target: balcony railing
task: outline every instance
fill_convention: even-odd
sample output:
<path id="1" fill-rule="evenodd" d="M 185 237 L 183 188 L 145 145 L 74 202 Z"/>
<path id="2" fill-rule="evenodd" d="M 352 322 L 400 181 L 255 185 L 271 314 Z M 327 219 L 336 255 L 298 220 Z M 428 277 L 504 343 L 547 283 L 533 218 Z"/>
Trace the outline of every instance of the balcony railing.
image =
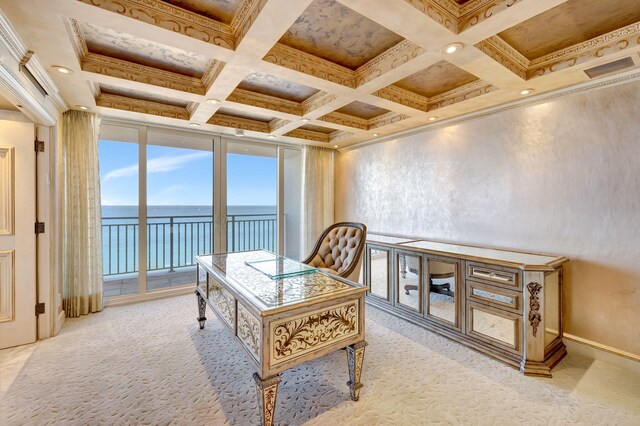
<path id="1" fill-rule="evenodd" d="M 146 266 L 148 271 L 166 270 L 173 271 L 177 268 L 195 266 L 195 256 L 213 252 L 214 235 L 212 216 L 149 216 L 147 220 L 147 242 L 146 246 L 147 258 Z M 138 272 L 139 254 L 138 246 L 139 238 L 138 217 L 104 217 L 102 227 L 103 261 L 103 276 L 109 276 Z M 260 249 L 276 251 L 277 225 L 275 214 L 227 215 L 227 246 L 229 251 L 236 251 Z"/>

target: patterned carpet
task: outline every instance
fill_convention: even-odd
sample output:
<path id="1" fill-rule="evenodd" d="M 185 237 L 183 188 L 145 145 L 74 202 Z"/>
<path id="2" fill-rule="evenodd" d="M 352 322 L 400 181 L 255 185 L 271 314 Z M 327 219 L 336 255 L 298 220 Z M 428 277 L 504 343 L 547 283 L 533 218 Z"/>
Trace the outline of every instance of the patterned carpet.
<path id="1" fill-rule="evenodd" d="M 36 344 L 0 352 L 1 380 L 0 425 L 41 424 L 119 424 L 252 425 L 259 422 L 251 368 L 221 325 L 208 310 L 206 329 L 199 331 L 196 319 L 196 296 L 174 298 L 106 309 L 101 313 L 67 321 L 59 336 Z M 348 379 L 345 353 L 341 351 L 283 373 L 275 422 L 282 425 L 352 425 L 527 424 L 640 425 L 640 376 L 611 365 L 570 354 L 554 371 L 554 379 L 525 378 L 515 370 L 449 340 L 368 307 L 367 316 L 367 347 L 363 376 L 364 388 L 359 402 L 351 402 L 346 383 Z"/>

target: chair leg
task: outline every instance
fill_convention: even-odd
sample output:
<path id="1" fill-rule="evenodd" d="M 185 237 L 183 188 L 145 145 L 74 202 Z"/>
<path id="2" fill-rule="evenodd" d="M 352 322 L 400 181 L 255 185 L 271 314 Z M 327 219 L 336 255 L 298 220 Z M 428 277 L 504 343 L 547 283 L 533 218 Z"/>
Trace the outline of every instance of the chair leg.
<path id="1" fill-rule="evenodd" d="M 405 294 L 408 295 L 409 295 L 411 290 L 418 290 L 418 286 L 416 285 L 412 285 L 408 284 L 404 286 Z"/>

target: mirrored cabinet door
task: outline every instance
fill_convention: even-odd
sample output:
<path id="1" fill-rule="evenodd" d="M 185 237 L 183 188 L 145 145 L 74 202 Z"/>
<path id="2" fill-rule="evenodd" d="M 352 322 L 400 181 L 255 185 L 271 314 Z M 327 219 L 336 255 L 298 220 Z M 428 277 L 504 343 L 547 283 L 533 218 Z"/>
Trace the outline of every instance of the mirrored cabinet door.
<path id="1" fill-rule="evenodd" d="M 396 303 L 401 306 L 418 312 L 422 312 L 422 256 L 417 254 L 413 254 L 405 252 L 398 252 L 396 255 Z"/>
<path id="2" fill-rule="evenodd" d="M 515 352 L 521 353 L 521 315 L 511 313 L 472 302 L 467 302 L 467 334 L 488 342 L 500 345 L 510 349 Z"/>
<path id="3" fill-rule="evenodd" d="M 427 291 L 427 316 L 449 324 L 455 327 L 459 326 L 459 301 L 460 287 L 457 262 L 450 262 L 439 260 L 427 259 L 427 281 L 426 285 Z"/>
<path id="4" fill-rule="evenodd" d="M 382 249 L 380 248 L 370 247 L 368 251 L 369 266 L 368 277 L 370 290 L 370 294 L 381 298 L 387 300 L 389 299 L 389 280 L 390 276 L 389 271 L 389 260 L 390 254 L 389 250 Z"/>

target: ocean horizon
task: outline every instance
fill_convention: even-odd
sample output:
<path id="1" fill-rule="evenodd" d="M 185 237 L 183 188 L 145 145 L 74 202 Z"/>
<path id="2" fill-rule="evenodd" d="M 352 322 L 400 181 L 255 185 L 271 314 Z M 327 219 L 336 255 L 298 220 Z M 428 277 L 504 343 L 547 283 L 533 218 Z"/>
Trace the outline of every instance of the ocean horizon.
<path id="1" fill-rule="evenodd" d="M 213 243 L 215 236 L 213 232 L 212 206 L 200 205 L 149 205 L 147 209 L 147 270 L 165 270 L 194 265 L 195 256 L 213 252 Z M 139 240 L 138 205 L 103 205 L 102 210 L 103 275 L 114 275 L 138 272 L 138 246 Z M 276 205 L 229 205 L 227 209 L 227 246 L 229 251 L 263 249 L 275 251 L 277 233 L 276 216 Z"/>

